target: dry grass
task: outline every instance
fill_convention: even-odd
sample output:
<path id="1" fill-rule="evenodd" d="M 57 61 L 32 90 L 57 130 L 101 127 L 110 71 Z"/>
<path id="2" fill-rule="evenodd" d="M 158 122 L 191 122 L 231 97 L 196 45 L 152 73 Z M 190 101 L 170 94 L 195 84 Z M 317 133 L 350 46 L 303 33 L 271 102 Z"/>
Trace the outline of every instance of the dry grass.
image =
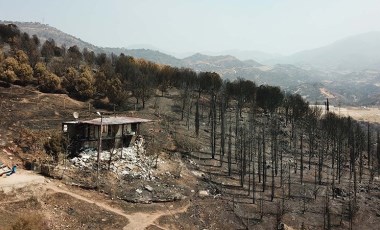
<path id="1" fill-rule="evenodd" d="M 17 221 L 10 227 L 10 229 L 15 230 L 40 230 L 49 229 L 48 226 L 47 222 L 41 214 L 33 212 L 28 212 L 30 213 L 22 213 L 17 217 Z"/>

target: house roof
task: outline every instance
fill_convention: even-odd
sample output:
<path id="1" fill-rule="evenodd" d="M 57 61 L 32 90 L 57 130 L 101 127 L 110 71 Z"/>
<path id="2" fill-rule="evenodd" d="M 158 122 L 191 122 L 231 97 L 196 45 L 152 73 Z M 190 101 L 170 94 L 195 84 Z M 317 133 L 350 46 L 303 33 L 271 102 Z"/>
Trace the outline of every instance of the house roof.
<path id="1" fill-rule="evenodd" d="M 98 118 L 90 120 L 83 120 L 73 121 L 63 122 L 63 124 L 83 124 L 102 125 L 100 124 L 107 125 L 114 125 L 125 124 L 140 123 L 151 122 L 152 120 L 145 119 L 133 117 L 105 117 L 101 118 Z"/>

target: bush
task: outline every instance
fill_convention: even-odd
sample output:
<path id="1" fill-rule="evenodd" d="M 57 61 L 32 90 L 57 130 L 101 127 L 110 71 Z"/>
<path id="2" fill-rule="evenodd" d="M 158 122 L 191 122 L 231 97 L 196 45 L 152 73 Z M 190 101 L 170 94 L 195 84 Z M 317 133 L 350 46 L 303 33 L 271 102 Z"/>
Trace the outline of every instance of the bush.
<path id="1" fill-rule="evenodd" d="M 174 140 L 176 144 L 177 148 L 177 150 L 183 152 L 188 152 L 197 151 L 202 148 L 201 147 L 199 143 L 197 141 L 185 136 L 182 134 L 177 133 L 174 137 Z"/>
<path id="2" fill-rule="evenodd" d="M 58 134 L 59 135 L 56 134 L 52 135 L 50 139 L 44 143 L 44 148 L 46 153 L 52 156 L 53 156 L 54 160 L 58 161 L 59 157 L 59 154 L 65 151 L 66 147 L 65 147 L 67 143 L 66 144 L 66 140 L 62 135 Z"/>
<path id="3" fill-rule="evenodd" d="M 47 223 L 44 219 L 42 215 L 37 213 L 32 212 L 30 213 L 23 213 L 18 216 L 16 222 L 12 225 L 10 229 L 15 230 L 42 230 L 49 229 Z"/>

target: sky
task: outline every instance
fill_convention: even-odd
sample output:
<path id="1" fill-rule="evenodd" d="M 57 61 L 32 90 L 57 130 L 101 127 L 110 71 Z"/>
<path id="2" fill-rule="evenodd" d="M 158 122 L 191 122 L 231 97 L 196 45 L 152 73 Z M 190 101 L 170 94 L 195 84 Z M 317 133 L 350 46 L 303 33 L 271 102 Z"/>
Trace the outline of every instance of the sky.
<path id="1" fill-rule="evenodd" d="M 213 52 L 228 50 L 258 50 L 266 52 L 287 55 L 307 49 L 317 48 L 352 35 L 373 31 L 380 31 L 380 0 L 374 0 L 101 0 L 0 0 L 0 20 L 35 22 L 47 24 L 74 36 L 98 46 L 107 47 L 127 47 L 139 44 L 146 44 L 171 53 L 202 52 L 208 51 Z"/>

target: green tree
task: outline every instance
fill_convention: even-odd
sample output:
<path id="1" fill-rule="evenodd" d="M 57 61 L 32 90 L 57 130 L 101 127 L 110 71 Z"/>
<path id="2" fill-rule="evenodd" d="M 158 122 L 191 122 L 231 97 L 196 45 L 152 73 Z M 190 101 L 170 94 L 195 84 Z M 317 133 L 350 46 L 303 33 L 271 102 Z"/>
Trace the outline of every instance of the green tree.
<path id="1" fill-rule="evenodd" d="M 270 86 L 266 85 L 262 85 L 257 89 L 257 93 L 256 100 L 259 107 L 261 107 L 266 113 L 268 110 L 272 113 L 281 105 L 284 97 L 284 95 L 280 89 L 279 87 Z"/>
<path id="2" fill-rule="evenodd" d="M 18 77 L 21 82 L 21 83 L 25 84 L 30 83 L 34 80 L 33 75 L 33 68 L 28 64 L 23 63 L 23 64 L 20 65 L 18 70 L 17 73 Z"/>
<path id="3" fill-rule="evenodd" d="M 56 75 L 55 74 L 48 71 L 46 71 L 42 76 L 39 81 L 40 83 L 39 87 L 42 92 L 54 92 L 60 89 L 61 87 L 61 79 Z"/>
<path id="4" fill-rule="evenodd" d="M 4 43 L 8 43 L 11 47 L 15 45 L 16 43 L 17 38 L 21 37 L 20 36 L 20 31 L 16 25 L 12 24 L 7 24 L 9 25 L 4 24 L 0 24 L 0 44 Z"/>
<path id="5" fill-rule="evenodd" d="M 126 90 L 125 92 L 125 87 L 122 81 L 121 82 L 121 77 L 118 75 L 114 75 L 114 76 L 106 81 L 107 91 L 106 95 L 109 100 L 110 103 L 122 106 L 127 102 L 128 94 Z"/>
<path id="6" fill-rule="evenodd" d="M 133 57 L 129 56 L 127 56 L 122 53 L 118 58 L 116 61 L 114 72 L 115 70 L 115 72 L 120 74 L 123 80 L 127 81 L 131 79 L 135 74 L 137 70 L 137 65 Z"/>
<path id="7" fill-rule="evenodd" d="M 86 48 L 84 48 L 82 54 L 83 52 L 83 58 L 86 63 L 90 66 L 93 66 L 95 62 L 95 56 L 96 58 L 94 51 L 90 51 Z"/>
<path id="8" fill-rule="evenodd" d="M 20 38 L 21 42 L 21 49 L 25 52 L 29 59 L 31 65 L 35 65 L 39 59 L 40 53 L 38 47 L 39 49 L 40 42 L 37 36 L 35 35 L 32 36 L 32 38 L 30 38 L 29 34 L 25 33 L 22 33 Z"/>
<path id="9" fill-rule="evenodd" d="M 38 86 L 40 83 L 40 81 L 45 74 L 46 74 L 47 70 L 47 69 L 46 65 L 42 62 L 38 62 L 34 67 L 34 77 L 36 78 Z"/>
<path id="10" fill-rule="evenodd" d="M 34 78 L 33 77 L 33 69 L 29 64 L 29 60 L 28 56 L 25 52 L 21 50 L 17 50 L 15 56 L 15 58 L 18 63 L 13 63 L 13 68 L 12 68 L 17 76 L 17 81 L 18 79 L 21 84 L 27 84 L 32 82 Z"/>
<path id="11" fill-rule="evenodd" d="M 15 82 L 18 78 L 17 77 L 17 73 L 19 70 L 19 64 L 17 60 L 15 58 L 11 57 L 7 57 L 2 63 L 2 67 L 3 71 L 0 75 L 1 80 L 11 83 Z"/>
<path id="12" fill-rule="evenodd" d="M 167 93 L 167 91 L 171 84 L 170 82 L 170 78 L 171 80 L 174 73 L 173 68 L 169 66 L 163 66 L 160 70 L 157 75 L 157 82 L 158 88 L 161 92 L 161 96 L 163 96 L 166 91 Z"/>
<path id="13" fill-rule="evenodd" d="M 55 41 L 52 39 L 47 39 L 42 46 L 41 50 L 41 54 L 45 59 L 46 62 L 49 62 L 54 55 L 54 50 L 56 46 Z"/>
<path id="14" fill-rule="evenodd" d="M 43 62 L 39 62 L 35 65 L 34 70 L 34 76 L 37 81 L 39 88 L 42 92 L 54 92 L 61 89 L 61 78 L 60 78 L 55 74 L 49 71 L 46 66 Z"/>
<path id="15" fill-rule="evenodd" d="M 65 150 L 67 145 L 67 141 L 65 137 L 64 139 L 64 136 L 60 134 L 53 134 L 49 139 L 49 140 L 44 143 L 44 148 L 46 153 L 50 155 L 58 162 L 59 154 L 64 153 Z"/>
<path id="16" fill-rule="evenodd" d="M 151 77 L 142 73 L 138 73 L 135 77 L 131 84 L 132 89 L 131 90 L 133 95 L 136 99 L 137 104 L 140 98 L 142 102 L 142 107 L 145 108 L 145 104 L 148 99 L 152 96 L 154 92 L 153 88 L 152 79 Z"/>
<path id="17" fill-rule="evenodd" d="M 71 67 L 67 68 L 65 76 L 64 76 L 62 84 L 69 94 L 80 99 L 87 99 L 93 97 L 96 91 L 95 84 L 95 79 L 93 75 L 92 70 L 87 66 L 84 66 L 79 73 L 75 68 Z"/>
<path id="18" fill-rule="evenodd" d="M 95 80 L 91 69 L 87 66 L 85 67 L 83 67 L 80 74 L 78 79 L 75 82 L 75 87 L 76 93 L 79 98 L 86 99 L 91 98 L 95 93 L 95 85 L 94 87 Z"/>
<path id="19" fill-rule="evenodd" d="M 83 56 L 81 52 L 78 47 L 79 46 L 73 45 L 75 46 L 71 46 L 67 51 L 67 55 L 68 61 L 70 65 L 70 66 L 79 67 L 81 60 L 82 62 Z"/>
<path id="20" fill-rule="evenodd" d="M 76 69 L 72 67 L 68 67 L 62 81 L 62 85 L 66 90 L 69 94 L 73 95 L 76 94 L 76 84 L 77 80 L 79 77 L 79 73 Z"/>

